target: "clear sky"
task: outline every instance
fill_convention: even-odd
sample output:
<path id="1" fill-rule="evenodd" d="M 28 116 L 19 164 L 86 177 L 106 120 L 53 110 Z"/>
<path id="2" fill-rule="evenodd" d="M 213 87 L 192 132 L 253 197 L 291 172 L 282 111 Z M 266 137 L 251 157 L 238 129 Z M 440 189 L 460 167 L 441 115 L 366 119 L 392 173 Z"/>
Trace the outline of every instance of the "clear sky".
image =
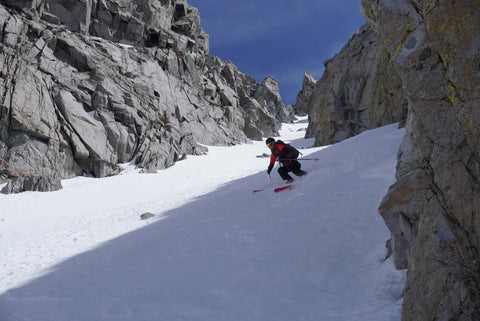
<path id="1" fill-rule="evenodd" d="M 323 61 L 334 56 L 365 22 L 359 11 L 361 0 L 195 0 L 186 0 L 189 4 L 199 9 L 202 28 L 210 35 L 210 54 L 232 62 L 243 72 L 254 77 L 258 82 L 269 76 L 273 76 L 279 83 L 283 103 L 295 104 L 296 96 L 301 89 L 304 72 L 308 72 L 318 79 L 323 75 Z"/>

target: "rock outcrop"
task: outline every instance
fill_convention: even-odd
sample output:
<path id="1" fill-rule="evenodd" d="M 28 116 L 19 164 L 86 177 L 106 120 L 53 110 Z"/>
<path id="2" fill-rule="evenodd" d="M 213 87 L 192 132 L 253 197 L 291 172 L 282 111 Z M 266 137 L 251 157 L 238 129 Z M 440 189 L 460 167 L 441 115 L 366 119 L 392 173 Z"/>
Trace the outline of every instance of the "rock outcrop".
<path id="1" fill-rule="evenodd" d="M 315 137 L 315 145 L 319 146 L 335 143 L 356 135 L 366 130 L 375 128 L 392 123 L 405 121 L 407 110 L 407 104 L 402 94 L 402 83 L 394 68 L 390 55 L 384 46 L 379 34 L 372 29 L 369 24 L 365 24 L 334 57 L 324 62 L 325 68 L 323 76 L 316 83 L 312 93 L 308 95 L 308 103 L 309 125 L 307 129 L 307 137 Z M 306 105 L 302 101 L 299 106 Z"/>
<path id="2" fill-rule="evenodd" d="M 396 174 L 397 182 L 391 187 L 381 204 L 379 210 L 392 234 L 392 247 L 395 265 L 400 269 L 408 268 L 407 284 L 404 293 L 403 320 L 414 321 L 436 320 L 447 321 L 471 321 L 480 319 L 480 85 L 480 6 L 478 1 L 468 0 L 446 1 L 416 0 L 410 1 L 362 0 L 362 13 L 379 35 L 394 63 L 394 67 L 401 80 L 403 95 L 408 100 L 409 111 L 406 126 L 406 134 L 400 148 Z"/>
<path id="3" fill-rule="evenodd" d="M 317 81 L 312 75 L 308 73 L 304 73 L 304 77 L 302 85 L 302 90 L 297 94 L 296 101 L 294 108 L 297 115 L 301 116 L 305 116 L 309 114 L 308 106 L 309 102 Z"/>
<path id="4" fill-rule="evenodd" d="M 216 57 L 209 57 L 208 35 L 201 29 L 198 11 L 183 0 L 150 0 L 134 1 L 112 0 L 80 0 L 15 1 L 3 0 L 0 9 L 0 183 L 8 181 L 2 192 L 6 193 L 33 190 L 47 191 L 61 188 L 60 179 L 86 174 L 101 177 L 117 174 L 120 170 L 118 164 L 133 161 L 147 173 L 170 166 L 188 154 L 201 154 L 207 150 L 203 145 L 230 145 L 277 134 L 281 121 L 293 120 L 292 107 L 282 104 L 275 80 L 268 78 L 260 83 L 242 73 L 231 63 Z"/>

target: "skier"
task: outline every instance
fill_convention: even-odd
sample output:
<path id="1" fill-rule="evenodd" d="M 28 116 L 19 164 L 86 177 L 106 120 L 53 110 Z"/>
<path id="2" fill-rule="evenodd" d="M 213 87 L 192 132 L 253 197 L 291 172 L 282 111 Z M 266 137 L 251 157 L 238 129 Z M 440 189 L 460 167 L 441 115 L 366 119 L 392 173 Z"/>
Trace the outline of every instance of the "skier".
<path id="1" fill-rule="evenodd" d="M 275 164 L 275 161 L 278 159 L 281 166 L 278 170 L 278 172 L 281 177 L 286 183 L 290 183 L 295 180 L 287 173 L 292 172 L 298 176 L 302 176 L 308 173 L 305 171 L 301 170 L 301 164 L 296 160 L 300 152 L 288 144 L 286 144 L 280 140 L 274 141 L 276 140 L 270 137 L 266 139 L 266 145 L 271 149 L 270 163 L 267 172 L 269 176 Z"/>

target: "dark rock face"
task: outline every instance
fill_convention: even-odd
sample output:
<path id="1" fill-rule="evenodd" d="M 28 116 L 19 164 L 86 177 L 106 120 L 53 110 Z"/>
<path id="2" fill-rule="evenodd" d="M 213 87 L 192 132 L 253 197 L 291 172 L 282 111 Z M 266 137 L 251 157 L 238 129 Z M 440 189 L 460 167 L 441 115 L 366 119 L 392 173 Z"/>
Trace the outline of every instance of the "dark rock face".
<path id="1" fill-rule="evenodd" d="M 1 192 L 6 194 L 15 193 L 19 193 L 25 191 L 55 191 L 61 189 L 62 187 L 60 179 L 56 178 L 47 177 L 41 176 L 37 177 L 31 176 L 24 177 L 14 178 L 9 180 L 7 185 L 3 188 Z"/>
<path id="2" fill-rule="evenodd" d="M 338 142 L 358 134 L 366 130 L 375 128 L 392 123 L 405 121 L 407 110 L 407 102 L 403 97 L 401 80 L 397 74 L 390 56 L 378 34 L 369 24 L 365 24 L 350 40 L 336 56 L 324 62 L 325 70 L 322 77 L 316 84 L 308 99 L 309 126 L 307 130 L 307 137 L 315 137 L 315 145 L 326 145 Z"/>
<path id="3" fill-rule="evenodd" d="M 140 1 L 96 0 L 1 1 L 0 15 L 0 182 L 11 181 L 2 192 L 20 192 L 24 190 L 50 190 L 59 188 L 58 180 L 88 173 L 98 178 L 117 174 L 120 169 L 116 164 L 133 161 L 147 173 L 170 166 L 188 154 L 203 154 L 207 149 L 198 144 L 215 145 L 229 145 L 276 134 L 281 121 L 293 120 L 292 107 L 283 105 L 275 81 L 269 78 L 261 83 L 242 73 L 233 64 L 216 57 L 208 57 L 208 36 L 200 27 L 198 11 L 182 0 L 163 1 L 147 0 Z"/>
<path id="4" fill-rule="evenodd" d="M 474 0 L 444 1 L 415 0 L 411 1 L 363 0 L 362 7 L 363 14 L 380 36 L 395 64 L 409 108 L 405 137 L 400 148 L 396 175 L 397 181 L 389 190 L 382 203 L 379 210 L 392 234 L 392 247 L 396 268 L 408 268 L 408 277 L 404 297 L 403 319 L 410 321 L 440 320 L 470 321 L 479 319 L 480 311 L 480 107 L 480 4 Z"/>

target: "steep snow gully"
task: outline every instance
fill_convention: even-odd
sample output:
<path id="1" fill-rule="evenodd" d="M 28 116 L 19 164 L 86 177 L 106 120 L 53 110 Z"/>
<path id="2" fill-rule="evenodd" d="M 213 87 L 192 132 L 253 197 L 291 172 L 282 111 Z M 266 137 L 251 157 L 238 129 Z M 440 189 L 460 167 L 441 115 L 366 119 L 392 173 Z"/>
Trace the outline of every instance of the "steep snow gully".
<path id="1" fill-rule="evenodd" d="M 270 182 L 266 173 L 268 158 L 256 157 L 269 151 L 262 142 L 230 147 L 209 147 L 209 155 L 189 158 L 158 174 L 139 174 L 133 165 L 125 164 L 122 175 L 101 179 L 82 177 L 63 181 L 64 190 L 48 193 L 28 193 L 0 196 L 0 321 L 145 320 L 300 321 L 401 320 L 401 297 L 406 273 L 394 270 L 390 260 L 385 261 L 385 242 L 390 235 L 376 209 L 394 177 L 397 150 L 404 134 L 395 124 L 369 131 L 340 143 L 323 148 L 309 148 L 313 142 L 302 138 L 307 124 L 305 118 L 283 126 L 280 138 L 299 148 L 305 156 L 319 158 L 318 162 L 303 160 L 302 165 L 310 174 L 298 179 L 295 188 L 281 193 L 252 193 L 253 189 L 270 188 L 283 185 L 275 169 Z M 147 211 L 156 215 L 148 220 L 141 220 L 139 215 Z"/>

